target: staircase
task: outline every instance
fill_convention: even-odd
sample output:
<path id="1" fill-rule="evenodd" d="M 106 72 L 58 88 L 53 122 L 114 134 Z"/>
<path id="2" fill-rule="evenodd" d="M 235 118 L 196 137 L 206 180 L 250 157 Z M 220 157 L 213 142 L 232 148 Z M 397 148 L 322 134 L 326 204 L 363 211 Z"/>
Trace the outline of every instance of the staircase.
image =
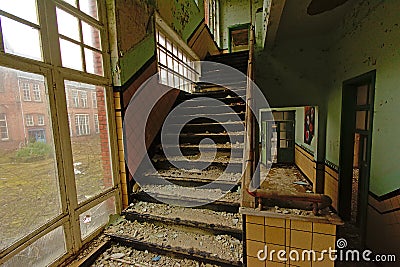
<path id="1" fill-rule="evenodd" d="M 230 82 L 225 87 L 205 82 L 210 79 L 217 80 L 221 77 L 222 70 L 217 66 L 202 69 L 203 82 L 199 83 L 194 93 L 181 93 L 174 107 L 180 111 L 165 123 L 162 142 L 155 147 L 152 163 L 155 169 L 140 168 L 140 175 L 146 177 L 147 184 L 132 195 L 134 202 L 124 213 L 126 221 L 108 230 L 109 236 L 118 243 L 130 246 L 139 251 L 143 250 L 173 258 L 183 258 L 193 260 L 199 266 L 206 263 L 216 266 L 242 266 L 242 228 L 241 215 L 238 214 L 243 160 L 245 104 L 246 78 L 234 76 L 226 78 Z M 230 65 L 246 74 L 247 67 L 248 51 L 211 57 L 207 60 Z M 129 234 L 121 233 L 121 225 L 125 229 L 137 229 Z M 179 137 L 173 131 L 180 128 Z M 148 236 L 139 233 L 149 232 Z"/>

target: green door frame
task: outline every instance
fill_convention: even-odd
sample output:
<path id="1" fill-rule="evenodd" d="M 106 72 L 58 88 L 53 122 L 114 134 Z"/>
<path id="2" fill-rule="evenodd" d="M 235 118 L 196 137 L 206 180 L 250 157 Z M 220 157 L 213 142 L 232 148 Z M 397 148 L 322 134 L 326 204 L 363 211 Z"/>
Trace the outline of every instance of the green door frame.
<path id="1" fill-rule="evenodd" d="M 339 175 L 339 197 L 338 210 L 340 217 L 346 221 L 351 219 L 352 180 L 353 176 L 354 144 L 354 138 L 356 131 L 356 109 L 357 87 L 365 84 L 369 84 L 371 93 L 369 107 L 370 117 L 368 130 L 363 133 L 367 137 L 365 166 L 363 170 L 363 174 L 365 178 L 359 188 L 359 202 L 359 207 L 358 212 L 360 213 L 358 217 L 362 243 L 365 244 L 368 200 L 371 159 L 372 135 L 374 98 L 376 71 L 374 70 L 357 77 L 347 80 L 343 82 L 342 97 L 341 130 L 340 138 Z"/>
<path id="2" fill-rule="evenodd" d="M 245 29 L 249 29 L 248 39 L 250 39 L 250 23 L 246 23 L 244 24 L 238 24 L 231 26 L 228 27 L 228 47 L 229 53 L 232 53 L 232 41 L 231 43 L 232 35 L 232 31 L 237 30 Z"/>

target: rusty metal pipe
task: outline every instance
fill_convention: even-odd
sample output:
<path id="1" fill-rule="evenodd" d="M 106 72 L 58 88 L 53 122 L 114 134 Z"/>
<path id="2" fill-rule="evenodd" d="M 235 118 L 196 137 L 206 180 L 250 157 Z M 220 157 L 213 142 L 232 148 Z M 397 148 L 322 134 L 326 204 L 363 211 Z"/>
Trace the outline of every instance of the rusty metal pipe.
<path id="1" fill-rule="evenodd" d="M 274 191 L 262 189 L 257 189 L 252 192 L 256 198 L 259 198 L 259 208 L 261 208 L 261 200 L 264 199 L 285 200 L 292 201 L 296 201 L 309 202 L 313 203 L 313 211 L 314 215 L 317 215 L 319 210 L 322 210 L 332 205 L 332 199 L 328 196 L 323 194 L 301 193 L 283 193 L 278 191 Z"/>

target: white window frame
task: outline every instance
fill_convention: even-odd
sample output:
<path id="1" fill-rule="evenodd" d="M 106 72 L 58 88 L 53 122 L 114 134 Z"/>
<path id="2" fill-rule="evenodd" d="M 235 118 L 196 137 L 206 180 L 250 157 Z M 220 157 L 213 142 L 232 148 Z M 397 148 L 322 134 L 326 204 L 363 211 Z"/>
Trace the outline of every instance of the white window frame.
<path id="1" fill-rule="evenodd" d="M 88 95 L 86 91 L 81 90 L 80 93 L 80 97 L 82 108 L 88 108 Z"/>
<path id="2" fill-rule="evenodd" d="M 23 100 L 26 101 L 31 101 L 31 96 L 30 87 L 29 83 L 23 82 L 22 84 Z"/>
<path id="3" fill-rule="evenodd" d="M 188 92 L 194 92 L 194 83 L 198 81 L 200 72 L 199 58 L 191 49 L 164 21 L 156 12 L 156 29 L 155 33 L 156 39 L 158 66 L 160 77 L 159 82 L 166 85 Z"/>
<path id="4" fill-rule="evenodd" d="M 37 60 L 5 52 L 2 31 L 0 27 L 0 66 L 44 76 L 51 115 L 51 122 L 56 158 L 64 160 L 57 162 L 58 183 L 61 200 L 61 213 L 57 216 L 15 242 L 0 252 L 0 265 L 6 262 L 36 241 L 59 227 L 63 227 L 65 238 L 66 253 L 49 265 L 51 267 L 59 265 L 99 234 L 105 226 L 99 228 L 83 238 L 81 236 L 79 216 L 99 204 L 114 197 L 117 214 L 121 211 L 121 191 L 119 169 L 117 136 L 116 129 L 110 126 L 115 125 L 115 112 L 112 108 L 113 99 L 111 67 L 111 57 L 106 48 L 110 46 L 107 39 L 109 29 L 116 35 L 116 25 L 112 24 L 108 25 L 106 20 L 108 12 L 115 13 L 115 5 L 107 6 L 105 1 L 96 0 L 99 13 L 99 20 L 93 18 L 67 3 L 61 0 L 37 0 L 37 12 L 40 25 L 32 23 L 13 14 L 1 11 L 1 15 L 20 23 L 38 29 L 40 36 L 43 59 Z M 64 80 L 70 80 L 83 83 L 101 86 L 105 88 L 105 97 L 110 149 L 112 173 L 114 186 L 93 197 L 82 202 L 78 202 L 74 176 L 73 163 L 68 126 L 67 105 Z M 63 67 L 62 67 L 59 39 L 63 37 L 59 35 L 56 20 L 56 7 L 61 8 L 100 30 L 101 40 L 104 76 L 98 75 Z M 19 97 L 23 101 L 23 93 L 21 89 Z M 116 50 L 112 49 L 111 54 L 116 55 Z M 85 49 L 85 44 L 81 44 L 81 50 Z M 113 44 L 117 41 L 112 39 Z M 114 81 L 118 81 L 117 77 Z"/>
<path id="5" fill-rule="evenodd" d="M 73 89 L 71 90 L 72 94 L 72 97 L 73 107 L 78 108 L 79 106 L 80 101 L 79 100 L 79 91 L 75 89 Z"/>
<path id="6" fill-rule="evenodd" d="M 7 120 L 7 115 L 4 113 L 0 113 L 0 139 L 3 141 L 9 140 L 9 136 Z M 7 137 L 3 137 L 3 129 L 5 129 L 5 133 Z"/>
<path id="7" fill-rule="evenodd" d="M 33 126 L 35 125 L 34 121 L 34 118 L 32 114 L 26 114 L 25 116 L 25 120 L 26 126 Z"/>
<path id="8" fill-rule="evenodd" d="M 38 114 L 37 119 L 37 125 L 40 126 L 44 126 L 45 124 L 45 116 L 42 114 Z"/>
<path id="9" fill-rule="evenodd" d="M 37 102 L 41 102 L 41 93 L 39 84 L 34 83 L 33 86 L 33 100 Z"/>
<path id="10" fill-rule="evenodd" d="M 97 108 L 97 94 L 96 92 L 92 92 L 91 96 L 92 98 L 92 106 L 93 108 Z"/>
<path id="11" fill-rule="evenodd" d="M 98 114 L 94 114 L 94 126 L 95 132 L 96 134 L 100 133 L 100 128 Z"/>
<path id="12" fill-rule="evenodd" d="M 75 123 L 76 135 L 79 136 L 83 136 L 90 135 L 90 119 L 89 114 L 76 114 L 75 117 Z"/>

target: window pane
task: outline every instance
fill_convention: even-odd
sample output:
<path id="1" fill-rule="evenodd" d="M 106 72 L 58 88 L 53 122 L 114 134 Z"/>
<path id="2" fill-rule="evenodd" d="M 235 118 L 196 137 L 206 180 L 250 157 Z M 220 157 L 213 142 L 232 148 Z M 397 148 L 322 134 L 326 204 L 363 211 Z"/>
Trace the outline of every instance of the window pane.
<path id="1" fill-rule="evenodd" d="M 161 33 L 159 33 L 159 40 L 158 41 L 161 46 L 165 47 L 165 38 L 163 34 Z"/>
<path id="2" fill-rule="evenodd" d="M 83 70 L 82 65 L 82 59 L 81 50 L 80 46 L 73 43 L 60 38 L 60 43 L 62 62 L 62 66 L 78 70 Z"/>
<path id="3" fill-rule="evenodd" d="M 57 11 L 57 15 L 58 33 L 73 39 L 77 41 L 80 41 L 79 30 L 79 22 L 77 18 L 61 9 L 57 8 L 56 11 Z"/>
<path id="4" fill-rule="evenodd" d="M 2 0 L 4 1 L 0 1 L 0 9 L 11 14 L 36 24 L 38 24 L 37 9 L 36 4 L 36 0 L 18 0 L 6 1 Z"/>
<path id="5" fill-rule="evenodd" d="M 86 67 L 86 71 L 89 73 L 101 75 L 103 75 L 103 66 L 102 62 L 103 62 L 102 54 L 98 52 L 93 51 L 85 48 L 85 55 Z"/>
<path id="6" fill-rule="evenodd" d="M 82 28 L 83 38 L 83 42 L 87 45 L 98 49 L 101 50 L 101 43 L 100 36 L 100 32 L 97 28 L 93 27 L 88 24 L 84 22 L 82 22 Z"/>
<path id="7" fill-rule="evenodd" d="M 79 217 L 80 223 L 80 227 L 82 239 L 94 232 L 94 231 L 108 223 L 109 219 L 109 215 L 116 213 L 115 208 L 115 197 L 113 197 L 99 204 L 94 207 L 83 213 Z"/>
<path id="8" fill-rule="evenodd" d="M 78 98 L 84 92 L 88 95 L 96 95 L 96 106 L 88 105 L 84 109 L 81 104 L 68 107 L 68 113 L 71 117 L 70 124 L 71 140 L 74 170 L 77 189 L 78 201 L 81 202 L 94 196 L 113 186 L 112 174 L 110 160 L 109 140 L 107 119 L 105 97 L 105 91 L 103 87 L 70 81 L 65 81 L 65 89 L 68 94 L 74 96 L 76 91 L 78 92 Z M 96 134 L 96 123 L 93 116 L 98 114 L 98 127 L 100 132 Z"/>
<path id="9" fill-rule="evenodd" d="M 5 52 L 8 53 L 37 60 L 42 60 L 41 44 L 39 31 L 38 30 L 23 24 L 7 18 L 3 16 L 0 16 L 4 42 Z"/>
<path id="10" fill-rule="evenodd" d="M 95 0 L 79 0 L 80 6 L 80 10 L 92 17 L 96 19 L 98 19 L 98 14 L 97 1 Z"/>
<path id="11" fill-rule="evenodd" d="M 51 232 L 45 235 L 23 250 L 16 255 L 8 261 L 2 266 L 6 267 L 35 266 L 47 266 L 59 258 L 66 253 L 66 248 L 63 227 L 59 227 Z"/>
<path id="12" fill-rule="evenodd" d="M 1 133 L 0 148 L 0 230 L 0 251 L 55 217 L 61 213 L 61 207 L 56 163 L 48 99 L 45 88 L 45 81 L 44 76 L 14 70 L 9 68 L 0 67 L 0 71 L 5 78 L 2 85 L 5 89 L 0 98 L 0 129 Z M 43 92 L 42 97 L 42 102 L 29 102 L 21 101 L 23 92 L 22 84 L 28 84 L 31 90 L 33 83 L 38 85 Z M 44 125 L 39 125 L 37 113 L 43 115 Z"/>
<path id="13" fill-rule="evenodd" d="M 368 103 L 368 85 L 364 85 L 357 88 L 357 105 L 367 105 Z"/>
<path id="14" fill-rule="evenodd" d="M 367 111 L 357 111 L 356 114 L 356 128 L 360 130 L 366 130 L 366 119 Z"/>

